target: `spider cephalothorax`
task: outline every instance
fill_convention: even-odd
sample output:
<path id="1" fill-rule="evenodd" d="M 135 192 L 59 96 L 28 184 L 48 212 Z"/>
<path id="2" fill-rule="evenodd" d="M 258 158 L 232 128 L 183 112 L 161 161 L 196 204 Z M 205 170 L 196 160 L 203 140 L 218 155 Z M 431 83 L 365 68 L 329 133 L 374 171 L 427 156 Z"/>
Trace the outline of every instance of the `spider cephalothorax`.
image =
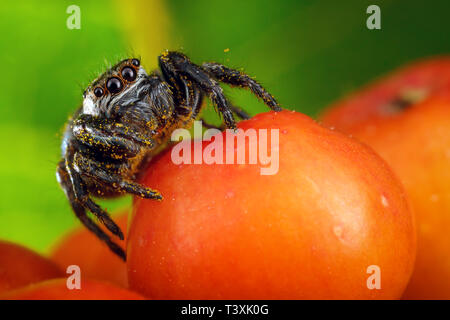
<path id="1" fill-rule="evenodd" d="M 281 110 L 274 98 L 262 86 L 245 74 L 216 63 L 206 63 L 201 66 L 195 65 L 183 54 L 176 52 L 166 52 L 159 57 L 160 71 L 147 74 L 140 64 L 139 59 L 129 59 L 121 61 L 90 84 L 83 94 L 83 104 L 69 121 L 66 127 L 62 144 L 62 159 L 58 164 L 57 177 L 76 215 L 85 226 L 107 244 L 111 250 L 125 260 L 125 253 L 86 213 L 87 209 L 93 213 L 108 230 L 123 240 L 123 233 L 106 212 L 93 201 L 91 197 L 114 197 L 127 193 L 150 199 L 163 200 L 160 193 L 137 183 L 139 172 L 176 128 L 189 126 L 198 115 L 202 106 L 203 96 L 207 96 L 222 115 L 227 128 L 236 128 L 233 113 L 242 118 L 249 118 L 245 112 L 229 104 L 218 82 L 224 83 L 249 89 L 272 109 L 277 111 Z"/>

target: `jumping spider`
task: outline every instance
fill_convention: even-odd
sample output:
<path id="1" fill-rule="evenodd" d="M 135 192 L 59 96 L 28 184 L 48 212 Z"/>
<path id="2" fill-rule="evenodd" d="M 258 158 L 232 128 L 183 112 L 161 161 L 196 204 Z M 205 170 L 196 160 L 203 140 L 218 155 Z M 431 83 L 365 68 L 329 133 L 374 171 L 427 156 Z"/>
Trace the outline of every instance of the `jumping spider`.
<path id="1" fill-rule="evenodd" d="M 154 71 L 148 75 L 142 67 L 138 59 L 125 59 L 101 75 L 88 86 L 83 95 L 83 104 L 67 123 L 62 143 L 62 159 L 57 166 L 57 179 L 65 193 L 76 215 L 82 224 L 107 244 L 112 251 L 125 260 L 125 252 L 86 214 L 87 209 L 113 234 L 123 241 L 124 236 L 121 230 L 105 211 L 92 200 L 90 196 L 103 197 L 115 197 L 127 193 L 149 199 L 162 200 L 162 195 L 158 192 L 137 183 L 142 168 L 176 128 L 188 127 L 201 111 L 203 97 L 207 95 L 222 116 L 227 128 L 236 128 L 233 113 L 242 118 L 248 118 L 247 114 L 229 103 L 217 81 L 249 89 L 274 111 L 282 110 L 276 101 L 261 85 L 244 73 L 216 63 L 206 63 L 201 66 L 194 64 L 183 54 L 176 52 L 166 52 L 159 57 L 160 72 Z"/>

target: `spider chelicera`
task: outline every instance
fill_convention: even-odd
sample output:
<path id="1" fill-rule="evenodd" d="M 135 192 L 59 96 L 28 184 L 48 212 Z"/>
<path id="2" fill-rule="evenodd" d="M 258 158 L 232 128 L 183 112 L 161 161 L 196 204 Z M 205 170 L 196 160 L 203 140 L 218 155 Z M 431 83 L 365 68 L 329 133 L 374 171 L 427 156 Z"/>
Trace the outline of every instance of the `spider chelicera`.
<path id="1" fill-rule="evenodd" d="M 94 202 L 90 197 L 116 197 L 126 193 L 149 199 L 162 200 L 162 195 L 157 191 L 138 184 L 139 174 L 155 153 L 167 140 L 175 129 L 188 126 L 199 116 L 204 95 L 209 98 L 223 117 L 226 128 L 236 129 L 234 114 L 243 119 L 249 117 L 246 113 L 230 104 L 218 82 L 249 89 L 274 111 L 282 110 L 275 99 L 258 83 L 247 75 L 217 63 L 205 63 L 200 66 L 193 63 L 184 54 L 176 52 L 166 52 L 159 57 L 160 70 L 147 74 L 137 59 L 125 59 L 101 75 L 88 86 L 83 95 L 83 103 L 66 125 L 62 145 L 62 159 L 57 166 L 57 179 L 65 193 L 74 212 L 82 224 L 108 245 L 113 252 L 125 260 L 125 252 L 87 215 L 87 211 L 92 212 L 105 227 L 114 235 L 123 240 L 123 233 L 106 211 Z"/>

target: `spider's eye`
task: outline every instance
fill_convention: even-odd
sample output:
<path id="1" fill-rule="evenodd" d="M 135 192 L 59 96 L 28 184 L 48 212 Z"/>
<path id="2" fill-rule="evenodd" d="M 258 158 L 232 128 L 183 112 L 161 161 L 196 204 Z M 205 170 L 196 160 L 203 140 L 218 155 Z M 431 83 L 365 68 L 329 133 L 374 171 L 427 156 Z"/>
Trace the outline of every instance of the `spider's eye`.
<path id="1" fill-rule="evenodd" d="M 135 80 L 136 78 L 136 73 L 134 69 L 130 67 L 124 67 L 121 72 L 122 76 L 125 80 L 130 81 L 130 82 Z"/>
<path id="2" fill-rule="evenodd" d="M 135 66 L 136 66 L 136 67 L 140 65 L 140 61 L 137 59 L 132 59 L 131 63 Z"/>
<path id="3" fill-rule="evenodd" d="M 113 94 L 121 91 L 123 86 L 122 82 L 116 77 L 112 77 L 107 81 L 106 86 L 109 92 Z"/>
<path id="4" fill-rule="evenodd" d="M 98 87 L 94 89 L 94 92 L 95 96 L 100 97 L 104 94 L 104 92 L 102 88 Z"/>

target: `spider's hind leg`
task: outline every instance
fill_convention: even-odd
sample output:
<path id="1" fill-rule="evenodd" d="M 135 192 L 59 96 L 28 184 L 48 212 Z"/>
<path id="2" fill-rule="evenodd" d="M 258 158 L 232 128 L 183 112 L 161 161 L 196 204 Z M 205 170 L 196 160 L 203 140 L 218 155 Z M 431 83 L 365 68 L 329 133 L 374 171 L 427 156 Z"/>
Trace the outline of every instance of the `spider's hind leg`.
<path id="1" fill-rule="evenodd" d="M 82 202 L 76 197 L 75 190 L 82 188 L 80 181 L 76 178 L 71 177 L 65 165 L 65 160 L 63 160 L 58 164 L 57 173 L 57 178 L 67 197 L 70 203 L 72 208 L 80 222 L 100 239 L 105 242 L 110 249 L 123 260 L 126 260 L 126 256 L 125 252 L 121 247 L 111 240 L 111 238 L 92 220 L 89 217 L 86 213 L 86 209 Z M 123 235 L 119 227 L 108 217 L 111 223 L 108 229 L 112 228 L 123 239 Z M 115 225 L 115 228 L 111 226 Z"/>

